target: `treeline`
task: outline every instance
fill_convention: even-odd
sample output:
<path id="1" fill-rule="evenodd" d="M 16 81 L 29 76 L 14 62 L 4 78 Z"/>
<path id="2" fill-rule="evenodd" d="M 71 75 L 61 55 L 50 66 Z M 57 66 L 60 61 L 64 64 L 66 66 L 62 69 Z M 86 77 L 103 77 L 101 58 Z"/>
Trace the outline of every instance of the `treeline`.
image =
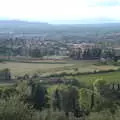
<path id="1" fill-rule="evenodd" d="M 74 50 L 71 49 L 70 56 L 71 58 L 79 60 L 80 59 L 98 59 L 102 58 L 107 59 L 111 59 L 115 61 L 116 63 L 118 60 L 120 55 L 118 55 L 118 51 L 117 51 L 112 48 L 103 47 L 105 48 L 100 47 L 102 48 L 90 48 L 86 49 L 83 51 L 82 52 L 81 48 L 76 49 L 78 50 L 74 49 L 76 50 L 72 49 Z"/>
<path id="2" fill-rule="evenodd" d="M 45 48 L 41 47 L 43 48 L 32 48 L 32 49 L 22 46 L 24 47 L 10 48 L 4 47 L 0 47 L 0 55 L 4 56 L 8 56 L 9 59 L 9 56 L 19 56 L 17 55 L 21 56 L 25 56 L 38 57 L 42 57 L 48 55 L 52 55 L 59 54 L 59 50 L 52 48 L 50 48 L 50 49 L 46 47 L 47 48 L 43 47 Z"/>
<path id="3" fill-rule="evenodd" d="M 0 41 L 0 55 L 5 56 L 25 56 L 29 57 L 27 56 L 34 57 L 39 57 L 54 55 L 66 55 L 68 51 L 67 45 L 61 41 L 53 40 L 41 40 L 40 37 L 37 41 L 35 38 L 31 39 L 30 38 L 26 39 L 22 38 L 12 38 L 2 41 Z"/>
<path id="4" fill-rule="evenodd" d="M 63 72 L 56 74 L 58 73 L 47 75 L 49 76 L 45 76 L 49 78 L 50 77 L 58 77 L 71 76 L 83 75 L 96 74 L 106 73 L 113 72 L 120 71 L 119 67 L 118 69 L 115 69 L 103 70 L 96 71 L 96 70 L 89 72 L 82 72 L 84 73 L 77 71 L 71 73 Z"/>

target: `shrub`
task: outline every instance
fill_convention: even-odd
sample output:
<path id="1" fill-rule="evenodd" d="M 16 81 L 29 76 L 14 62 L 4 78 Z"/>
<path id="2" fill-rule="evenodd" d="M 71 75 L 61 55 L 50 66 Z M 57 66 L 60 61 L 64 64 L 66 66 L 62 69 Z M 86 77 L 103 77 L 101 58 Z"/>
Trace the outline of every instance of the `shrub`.
<path id="1" fill-rule="evenodd" d="M 114 119 L 113 118 L 112 114 L 108 111 L 103 111 L 101 112 L 92 112 L 87 118 L 86 116 L 86 120 L 116 120 Z"/>
<path id="2" fill-rule="evenodd" d="M 15 97 L 11 97 L 8 99 L 7 100 L 3 99 L 0 100 L 0 120 L 34 120 L 32 119 L 34 115 L 34 111 L 32 109 L 32 107 L 31 107 L 26 104 L 25 104 L 21 101 L 20 101 L 19 97 L 13 96 Z"/>
<path id="3" fill-rule="evenodd" d="M 88 117 L 87 115 L 86 120 L 119 120 L 120 118 L 120 108 L 117 108 L 114 114 L 109 111 L 109 109 L 106 109 L 102 111 L 98 112 L 92 112 Z"/>
<path id="4" fill-rule="evenodd" d="M 79 100 L 81 108 L 85 109 L 90 111 L 91 107 L 91 99 L 92 91 L 88 89 L 82 88 L 80 90 L 80 99 Z"/>
<path id="5" fill-rule="evenodd" d="M 36 112 L 36 117 L 35 118 L 39 118 L 37 120 L 68 120 L 68 118 L 65 116 L 65 113 L 61 111 L 60 113 L 59 111 L 55 111 L 53 112 L 52 110 L 46 109 L 47 110 L 41 111 L 41 112 Z M 35 120 L 36 120 L 36 119 Z"/>

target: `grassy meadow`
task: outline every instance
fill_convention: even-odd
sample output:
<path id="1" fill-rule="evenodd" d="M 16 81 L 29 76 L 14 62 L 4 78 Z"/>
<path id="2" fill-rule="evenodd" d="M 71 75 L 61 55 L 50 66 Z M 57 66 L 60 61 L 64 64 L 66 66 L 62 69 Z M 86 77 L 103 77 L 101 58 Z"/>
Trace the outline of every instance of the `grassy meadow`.
<path id="1" fill-rule="evenodd" d="M 71 79 L 76 79 L 80 82 L 86 85 L 86 86 L 90 86 L 93 85 L 93 82 L 98 79 L 102 79 L 107 81 L 109 83 L 120 83 L 120 71 L 114 71 L 116 72 L 102 73 L 93 74 L 85 75 L 70 76 L 65 77 Z"/>
<path id="2" fill-rule="evenodd" d="M 39 74 L 44 76 L 52 74 L 57 74 L 65 72 L 68 73 L 74 73 L 78 72 L 82 73 L 86 72 L 90 72 L 104 70 L 118 69 L 119 67 L 120 66 L 108 65 L 98 65 L 99 61 L 95 60 L 60 60 L 35 60 L 37 61 L 27 62 L 24 61 L 20 62 L 9 62 L 11 61 L 1 62 L 0 65 L 0 70 L 4 69 L 5 68 L 9 68 L 12 74 L 13 75 L 18 76 L 26 74 L 33 75 L 35 73 L 39 73 Z M 72 79 L 76 79 L 83 83 L 84 84 L 88 86 L 91 86 L 93 82 L 97 79 L 104 79 L 108 81 L 109 82 L 119 82 L 120 80 L 120 72 L 118 71 L 114 72 L 106 73 L 93 74 L 85 75 L 67 76 L 65 77 Z M 1 81 L 1 86 L 4 86 L 4 82 L 2 83 Z M 7 84 L 12 84 L 10 83 L 9 83 Z"/>
<path id="3" fill-rule="evenodd" d="M 3 63 L 0 63 L 0 69 L 8 68 L 10 69 L 12 74 L 15 75 L 23 75 L 27 73 L 28 74 L 32 74 L 37 72 L 41 73 L 53 71 L 55 69 L 60 69 L 67 66 L 72 66 L 72 64 L 70 64 L 58 63 L 54 64 L 50 62 L 51 63 L 46 62 L 42 63 L 29 63 L 15 62 L 7 62 Z"/>
<path id="4" fill-rule="evenodd" d="M 5 68 L 9 68 L 10 69 L 12 74 L 15 75 L 23 75 L 27 73 L 28 74 L 40 73 L 41 74 L 46 74 L 59 73 L 64 72 L 71 73 L 76 71 L 76 68 L 78 72 L 91 72 L 95 70 L 97 71 L 98 70 L 104 70 L 115 69 L 119 68 L 117 66 L 109 65 L 104 65 L 98 66 L 96 65 L 98 61 L 94 60 L 83 60 L 79 61 L 75 60 L 38 60 L 40 61 L 24 62 L 1 62 L 0 65 L 0 70 Z"/>

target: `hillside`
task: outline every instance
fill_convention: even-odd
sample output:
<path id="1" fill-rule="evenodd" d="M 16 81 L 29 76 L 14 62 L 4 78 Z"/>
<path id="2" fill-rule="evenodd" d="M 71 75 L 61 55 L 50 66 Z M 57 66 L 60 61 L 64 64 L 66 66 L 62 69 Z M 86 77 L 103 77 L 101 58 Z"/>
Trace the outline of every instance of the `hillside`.
<path id="1" fill-rule="evenodd" d="M 33 37 L 46 36 L 46 39 L 53 40 L 58 40 L 56 41 L 62 40 L 69 41 L 71 40 L 76 42 L 80 41 L 84 42 L 85 41 L 91 42 L 98 41 L 119 41 L 120 35 L 120 23 L 114 23 L 96 24 L 53 24 L 38 22 L 31 22 L 15 20 L 0 20 L 0 37 L 1 39 L 10 37 L 17 36 L 15 35 L 19 36 L 24 33 L 24 37 L 27 36 L 28 38 L 28 35 L 30 39 L 34 38 Z M 32 38 L 30 37 L 32 36 Z"/>
<path id="2" fill-rule="evenodd" d="M 48 28 L 52 26 L 47 23 L 39 22 L 29 22 L 25 21 L 13 20 L 0 20 L 0 32 L 26 32 L 24 31 L 28 32 L 32 30 L 32 32 L 41 30 L 42 29 L 46 29 L 44 28 L 50 29 Z"/>

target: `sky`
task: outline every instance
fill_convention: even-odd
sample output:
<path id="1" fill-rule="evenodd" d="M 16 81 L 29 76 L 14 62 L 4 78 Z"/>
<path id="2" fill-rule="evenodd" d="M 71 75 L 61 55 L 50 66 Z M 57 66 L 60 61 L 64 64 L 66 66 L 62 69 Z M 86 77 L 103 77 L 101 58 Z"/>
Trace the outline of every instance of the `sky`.
<path id="1" fill-rule="evenodd" d="M 57 21 L 79 20 L 83 21 L 86 20 L 91 20 L 108 21 L 120 21 L 120 0 L 0 0 L 0 19 L 9 19 L 22 20 L 33 21 L 52 22 L 50 23 Z"/>

